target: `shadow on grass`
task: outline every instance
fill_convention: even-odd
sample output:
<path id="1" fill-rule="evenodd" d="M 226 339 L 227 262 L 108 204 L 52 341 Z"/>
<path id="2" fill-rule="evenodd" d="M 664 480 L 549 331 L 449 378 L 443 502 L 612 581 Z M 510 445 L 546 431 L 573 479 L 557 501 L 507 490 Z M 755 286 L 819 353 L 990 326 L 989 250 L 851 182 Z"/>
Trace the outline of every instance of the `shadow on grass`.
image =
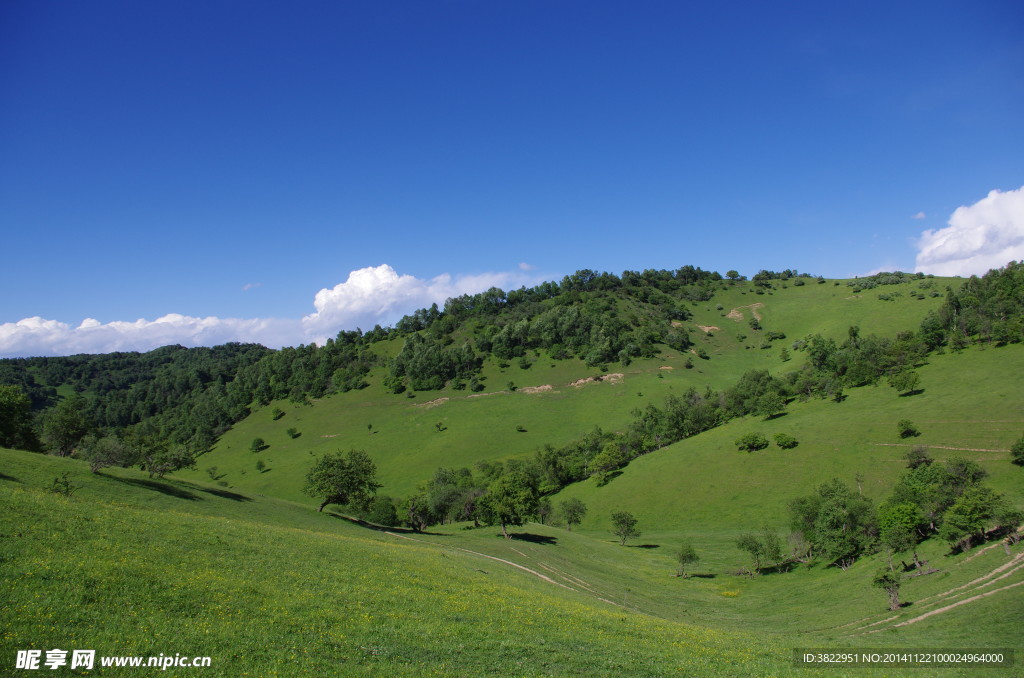
<path id="1" fill-rule="evenodd" d="M 252 498 L 230 491 L 212 488 L 196 488 L 200 491 L 222 498 L 242 502 L 248 502 L 252 501 Z"/>
<path id="2" fill-rule="evenodd" d="M 712 579 L 716 578 L 717 574 L 712 573 L 697 574 L 695 573 L 688 575 L 688 578 Z"/>
<path id="3" fill-rule="evenodd" d="M 629 548 L 652 549 L 660 548 L 660 545 L 656 544 L 638 544 L 636 545 L 628 545 Z"/>
<path id="4" fill-rule="evenodd" d="M 0 480 L 4 480 L 9 481 L 21 483 L 23 481 L 21 481 L 15 477 L 7 475 L 1 472 L 0 473 Z"/>
<path id="5" fill-rule="evenodd" d="M 789 412 L 784 411 L 769 415 L 769 416 L 765 417 L 765 421 L 769 421 L 776 420 L 785 416 L 788 416 Z"/>
<path id="6" fill-rule="evenodd" d="M 899 393 L 899 397 L 903 398 L 904 397 L 909 397 L 913 396 L 918 395 L 924 392 L 924 389 L 916 389 L 903 393 Z"/>
<path id="7" fill-rule="evenodd" d="M 171 485 L 166 483 L 153 480 L 121 478 L 104 474 L 98 474 L 115 481 L 156 491 L 169 496 L 192 501 L 201 500 L 201 497 L 182 488 Z"/>
<path id="8" fill-rule="evenodd" d="M 554 545 L 558 543 L 558 538 L 550 536 L 538 535 L 530 533 L 510 533 L 509 537 L 513 540 L 523 541 L 545 545 Z"/>
<path id="9" fill-rule="evenodd" d="M 328 511 L 324 511 L 325 514 L 335 518 L 340 519 L 358 526 L 375 531 L 382 532 L 390 532 L 398 534 L 441 536 L 451 536 L 447 534 L 425 531 L 417 531 L 411 528 L 401 527 L 391 527 L 383 526 L 368 522 L 364 520 Z"/>

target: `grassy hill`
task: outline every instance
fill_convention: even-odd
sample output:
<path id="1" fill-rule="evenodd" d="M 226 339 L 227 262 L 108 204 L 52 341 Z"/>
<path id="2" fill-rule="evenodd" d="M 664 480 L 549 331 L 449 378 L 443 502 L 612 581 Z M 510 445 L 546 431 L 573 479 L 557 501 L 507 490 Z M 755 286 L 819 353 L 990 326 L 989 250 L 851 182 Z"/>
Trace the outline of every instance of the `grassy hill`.
<path id="1" fill-rule="evenodd" d="M 82 461 L 0 449 L 0 573 L 3 658 L 28 648 L 95 648 L 100 655 L 209 654 L 215 663 L 204 674 L 231 676 L 358 675 L 805 675 L 792 661 L 793 648 L 1018 648 L 1024 635 L 1024 545 L 985 544 L 958 555 L 937 538 L 919 545 L 930 574 L 905 578 L 898 612 L 888 612 L 884 593 L 870 585 L 885 556 L 866 555 L 845 571 L 819 564 L 749 577 L 740 573 L 750 565 L 735 538 L 764 526 L 788 534 L 788 503 L 834 477 L 878 503 L 886 498 L 904 470 L 907 449 L 920 443 L 940 462 L 961 455 L 984 467 L 988 485 L 1024 509 L 1024 471 L 1010 463 L 1008 447 L 1024 433 L 1023 345 L 987 343 L 928 355 L 915 394 L 902 396 L 886 385 L 846 388 L 844 399 L 797 400 L 773 420 L 750 414 L 635 459 L 604 483 L 594 478 L 564 487 L 552 500 L 582 499 L 589 512 L 572 532 L 560 525 L 528 523 L 503 540 L 498 528 L 449 523 L 421 533 L 368 526 L 334 512 L 316 513 L 317 501 L 301 494 L 304 475 L 318 456 L 338 450 L 364 449 L 377 463 L 383 494 L 406 496 L 439 468 L 527 457 L 544 444 L 561 446 L 598 425 L 611 432 L 627 429 L 634 410 L 695 388 L 727 389 L 750 369 L 784 375 L 807 359 L 800 351 L 784 362 L 780 349 L 813 333 L 843 341 L 850 326 L 885 337 L 919 325 L 949 281 L 924 279 L 855 292 L 849 284 L 781 282 L 757 295 L 749 283 L 723 284 L 710 301 L 690 303 L 692 348 L 595 368 L 578 359 L 554 360 L 543 350 L 530 350 L 525 361 L 488 358 L 481 369 L 483 392 L 447 389 L 397 394 L 385 390 L 386 365 L 377 365 L 365 376 L 369 386 L 299 404 L 274 400 L 228 430 L 193 469 L 155 480 L 134 469 L 110 468 L 93 475 Z M 792 434 L 799 446 L 740 453 L 734 441 L 749 432 Z M 610 514 L 621 509 L 637 516 L 642 536 L 622 547 L 611 533 Z M 687 539 L 702 558 L 687 579 L 675 577 L 675 552 Z M 919 669 L 829 669 L 829 675 L 922 675 Z M 77 488 L 70 498 L 47 490 L 64 473 Z M 896 421 L 912 419 L 922 434 L 909 440 L 898 437 Z M 396 356 L 403 338 L 371 344 L 379 355 Z M 928 675 L 975 675 L 972 669 L 926 669 Z M 252 439 L 263 438 L 267 449 L 250 452 Z M 767 332 L 785 333 L 785 339 L 766 341 Z"/>
<path id="2" fill-rule="evenodd" d="M 925 279 L 853 293 L 846 280 L 815 284 L 812 280 L 803 286 L 777 284 L 777 289 L 756 295 L 750 283 L 725 284 L 711 301 L 691 303 L 693 319 L 685 323 L 695 342 L 693 352 L 682 353 L 665 348 L 661 356 L 608 366 L 606 373 L 577 359 L 556 360 L 534 353 L 529 369 L 520 368 L 517 361 L 487 360 L 483 370 L 486 388 L 481 394 L 449 389 L 396 395 L 386 392 L 381 384 L 384 367 L 369 374 L 370 387 L 327 397 L 305 406 L 278 400 L 257 411 L 222 436 L 211 452 L 201 457 L 196 471 L 180 473 L 190 480 L 210 479 L 205 470 L 212 466 L 232 487 L 301 501 L 302 478 L 317 455 L 338 450 L 363 449 L 376 461 L 386 494 L 399 497 L 410 493 L 439 467 L 471 466 L 476 462 L 527 456 L 544 444 L 560 446 L 598 425 L 607 430 L 619 430 L 631 420 L 630 412 L 649 403 L 660 404 L 668 393 L 682 394 L 688 387 L 725 389 L 750 369 L 766 369 L 778 374 L 797 368 L 802 359 L 799 353 L 787 363 L 780 358 L 781 349 L 814 332 L 834 339 L 844 339 L 851 324 L 859 326 L 863 334 L 894 335 L 899 331 L 916 328 L 941 299 L 924 295 L 958 281 L 942 279 Z M 774 341 L 769 349 L 760 348 L 768 331 L 783 332 L 787 339 Z M 249 451 L 254 438 L 262 438 L 270 447 L 256 455 Z M 385 352 L 398 353 L 402 339 L 379 344 Z M 756 312 L 763 330 L 750 330 L 749 323 Z M 570 386 L 588 377 L 603 377 L 603 381 Z M 259 474 L 254 467 L 259 459 L 271 470 Z M 276 421 L 270 412 L 277 407 L 287 414 Z M 286 432 L 296 428 L 302 435 L 294 440 Z M 703 349 L 711 359 L 699 359 L 695 351 Z"/>

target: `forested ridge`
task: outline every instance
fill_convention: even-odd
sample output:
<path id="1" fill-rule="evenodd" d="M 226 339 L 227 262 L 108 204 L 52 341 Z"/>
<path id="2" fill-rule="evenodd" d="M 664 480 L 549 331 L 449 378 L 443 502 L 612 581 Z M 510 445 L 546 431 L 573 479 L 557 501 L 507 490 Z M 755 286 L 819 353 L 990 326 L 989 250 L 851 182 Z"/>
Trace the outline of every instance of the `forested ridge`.
<path id="1" fill-rule="evenodd" d="M 693 345 L 684 324 L 693 301 L 709 301 L 719 289 L 744 284 L 758 295 L 778 284 L 825 284 L 825 279 L 791 271 L 761 271 L 748 282 L 732 270 L 725 276 L 688 266 L 674 271 L 626 271 L 621 275 L 582 270 L 560 281 L 507 292 L 494 288 L 478 295 L 464 295 L 405 316 L 392 327 L 341 332 L 322 346 L 308 345 L 274 351 L 253 344 L 228 344 L 212 348 L 164 347 L 150 352 L 1 360 L 0 369 L 4 425 L 0 444 L 70 454 L 78 443 L 110 437 L 130 438 L 143 447 L 184 447 L 183 459 L 208 449 L 219 435 L 250 413 L 250 408 L 286 398 L 296 402 L 365 387 L 373 367 L 389 391 L 484 388 L 478 378 L 485 359 L 529 361 L 528 350 L 556 359 L 578 358 L 595 367 L 653 356 L 666 348 L 682 351 Z M 560 450 L 537 453 L 549 459 L 542 484 L 550 490 L 597 472 L 610 473 L 635 457 L 747 413 L 773 415 L 794 398 L 816 396 L 842 398 L 842 390 L 887 379 L 912 386 L 913 368 L 929 351 L 961 348 L 971 342 L 1014 343 L 1024 339 L 1024 264 L 1014 263 L 967 281 L 957 290 L 947 289 L 944 302 L 917 327 L 893 337 L 862 336 L 854 326 L 843 343 L 817 336 L 789 338 L 795 355 L 804 354 L 804 364 L 780 377 L 753 371 L 722 392 L 694 390 L 636 412 L 628 431 L 613 435 L 601 433 Z M 845 283 L 857 291 L 923 278 L 921 274 L 885 273 Z M 766 341 L 786 339 L 781 333 L 766 333 Z M 380 350 L 396 341 L 402 342 L 398 350 Z"/>

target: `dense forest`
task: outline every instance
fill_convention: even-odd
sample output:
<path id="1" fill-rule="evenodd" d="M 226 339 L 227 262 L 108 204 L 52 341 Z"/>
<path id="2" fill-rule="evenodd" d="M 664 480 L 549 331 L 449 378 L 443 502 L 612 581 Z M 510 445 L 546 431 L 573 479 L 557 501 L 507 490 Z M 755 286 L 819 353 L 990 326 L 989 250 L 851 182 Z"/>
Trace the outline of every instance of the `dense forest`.
<path id="1" fill-rule="evenodd" d="M 732 270 L 724 276 L 688 266 L 672 271 L 626 271 L 620 276 L 583 270 L 554 282 L 507 292 L 494 288 L 480 294 L 461 296 L 405 316 L 392 327 L 341 332 L 324 344 L 272 350 L 253 344 L 228 344 L 212 348 L 164 347 L 150 352 L 0 360 L 0 445 L 71 454 L 77 449 L 111 463 L 137 463 L 160 472 L 187 463 L 254 408 L 285 397 L 297 403 L 367 386 L 370 369 L 382 367 L 384 385 L 393 393 L 444 388 L 481 390 L 480 371 L 485 359 L 529 361 L 528 352 L 543 352 L 554 360 L 578 358 L 595 367 L 656 355 L 665 348 L 682 351 L 693 345 L 682 321 L 689 318 L 688 304 L 712 299 L 718 289 L 745 284 L 756 295 L 778 283 L 825 284 L 825 279 L 791 271 L 761 271 L 747 281 Z M 790 348 L 804 363 L 781 377 L 753 370 L 725 391 L 691 391 L 635 413 L 629 429 L 616 435 L 598 431 L 560 449 L 542 448 L 524 471 L 539 491 L 549 492 L 592 475 L 614 473 L 631 459 L 746 414 L 776 415 L 794 398 L 842 398 L 844 389 L 888 380 L 894 387 L 911 392 L 916 384 L 913 368 L 931 351 L 956 350 L 972 342 L 1014 343 L 1024 340 L 1024 264 L 1015 263 L 968 280 L 957 290 L 947 289 L 943 304 L 917 327 L 892 337 L 864 336 L 853 326 L 842 343 L 815 335 L 791 340 Z M 883 273 L 845 283 L 859 291 L 924 278 L 922 274 Z M 446 519 L 448 511 L 432 511 L 425 521 Z M 780 333 L 765 332 L 765 342 L 787 339 Z M 397 352 L 379 348 L 400 341 Z"/>

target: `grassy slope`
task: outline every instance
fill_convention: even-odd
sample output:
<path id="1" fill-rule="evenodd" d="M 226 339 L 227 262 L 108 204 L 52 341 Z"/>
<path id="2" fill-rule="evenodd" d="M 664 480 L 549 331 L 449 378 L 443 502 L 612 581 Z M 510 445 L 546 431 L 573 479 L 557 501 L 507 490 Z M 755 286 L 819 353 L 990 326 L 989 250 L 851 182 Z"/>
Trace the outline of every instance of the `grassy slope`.
<path id="1" fill-rule="evenodd" d="M 779 357 L 780 348 L 815 331 L 841 340 L 852 323 L 860 326 L 863 334 L 894 335 L 897 331 L 914 328 L 941 299 L 916 300 L 908 294 L 926 282 L 938 289 L 956 281 L 938 279 L 877 288 L 854 297 L 847 285 L 811 284 L 755 295 L 747 283 L 725 288 L 712 301 L 693 304 L 694 321 L 688 323 L 697 346 L 708 350 L 710 361 L 670 351 L 655 359 L 610 366 L 609 373 L 624 373 L 624 382 L 593 384 L 574 389 L 568 383 L 601 373 L 578 360 L 554 361 L 541 357 L 526 371 L 514 362 L 504 370 L 492 362 L 485 366 L 486 396 L 474 397 L 467 391 L 420 392 L 413 398 L 385 393 L 380 384 L 380 368 L 373 374 L 369 388 L 327 398 L 306 407 L 280 402 L 257 411 L 224 435 L 214 450 L 200 459 L 198 470 L 179 475 L 194 481 L 209 479 L 204 470 L 215 465 L 231 487 L 301 501 L 302 478 L 317 454 L 353 448 L 365 449 L 377 463 L 384 493 L 404 497 L 441 467 L 471 466 L 477 461 L 528 455 L 545 443 L 560 446 L 598 425 L 618 431 L 630 421 L 630 410 L 690 388 L 727 388 L 749 369 L 767 369 L 780 373 L 797 367 L 801 354 L 786 364 Z M 518 387 L 550 385 L 553 391 L 533 394 L 503 392 L 510 380 Z M 762 333 L 769 330 L 785 332 L 788 338 L 760 351 Z M 758 303 L 764 331 L 754 332 L 747 325 L 752 309 L 742 307 Z M 271 447 L 257 455 L 248 451 L 255 437 L 262 437 Z M 390 355 L 400 350 L 400 340 L 380 345 Z M 269 410 L 280 406 L 288 414 L 274 422 Z M 901 292 L 894 301 L 880 301 L 877 294 Z M 732 308 L 740 308 L 742 322 L 725 317 Z M 270 470 L 260 474 L 254 467 L 261 458 Z M 303 435 L 290 439 L 285 430 L 294 427 Z M 707 336 L 697 325 L 720 327 Z M 432 408 L 425 405 L 441 398 L 450 399 Z M 691 370 L 683 368 L 688 356 L 695 364 Z M 441 433 L 434 428 L 439 421 L 447 428 Z M 519 424 L 528 430 L 523 434 L 515 430 Z M 748 335 L 743 343 L 736 338 L 740 333 Z"/>
<path id="2" fill-rule="evenodd" d="M 441 548 L 393 537 L 277 500 L 225 495 L 214 488 L 172 481 L 151 481 L 130 469 L 93 477 L 80 462 L 0 449 L 3 472 L 0 481 L 2 551 L 0 616 L 5 620 L 0 652 L 5 662 L 20 648 L 92 648 L 100 655 L 204 654 L 214 658 L 210 676 L 378 675 L 608 675 L 622 673 L 656 676 L 672 673 L 735 675 L 787 673 L 785 647 L 745 634 L 663 620 L 545 582 L 528 573 L 448 546 Z M 67 472 L 81 488 L 70 500 L 41 490 L 54 475 Z"/>

